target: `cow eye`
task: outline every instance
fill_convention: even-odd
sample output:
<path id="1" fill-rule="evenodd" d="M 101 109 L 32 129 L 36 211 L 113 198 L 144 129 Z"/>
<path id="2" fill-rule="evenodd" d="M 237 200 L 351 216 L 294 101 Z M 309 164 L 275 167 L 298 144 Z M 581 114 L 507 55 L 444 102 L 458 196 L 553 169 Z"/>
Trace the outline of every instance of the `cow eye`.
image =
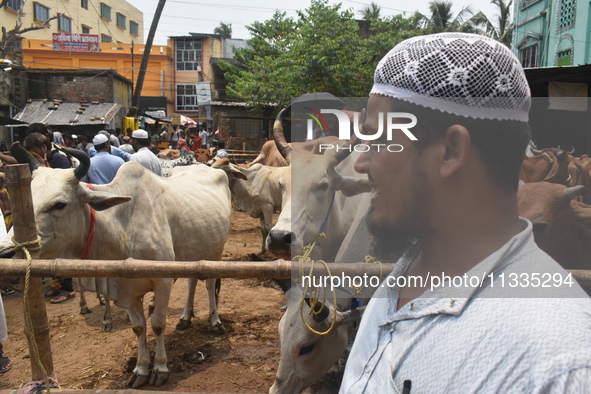
<path id="1" fill-rule="evenodd" d="M 307 346 L 300 349 L 299 356 L 305 355 L 311 353 L 313 351 L 314 347 L 313 343 L 312 345 Z"/>
<path id="2" fill-rule="evenodd" d="M 61 202 L 57 202 L 53 207 L 51 207 L 50 211 L 53 211 L 62 210 L 66 207 L 66 203 Z"/>
<path id="3" fill-rule="evenodd" d="M 329 186 L 328 182 L 324 182 L 326 183 L 323 183 L 319 185 L 318 184 L 317 190 L 322 191 L 327 191 L 329 187 Z"/>

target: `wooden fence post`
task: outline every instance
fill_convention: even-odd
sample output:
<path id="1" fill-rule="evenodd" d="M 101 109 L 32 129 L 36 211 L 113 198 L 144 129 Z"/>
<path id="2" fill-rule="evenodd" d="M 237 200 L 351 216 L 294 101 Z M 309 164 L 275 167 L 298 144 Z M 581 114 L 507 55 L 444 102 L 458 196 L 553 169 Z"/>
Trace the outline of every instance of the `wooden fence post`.
<path id="1" fill-rule="evenodd" d="M 32 381 L 38 381 L 44 379 L 43 371 L 36 361 L 34 345 L 32 341 L 36 341 L 39 357 L 48 377 L 55 377 L 49 337 L 49 325 L 45 305 L 42 278 L 30 276 L 28 295 L 23 293 L 23 297 L 27 297 L 30 315 L 33 327 L 33 333 L 29 333 L 29 326 L 25 324 L 25 332 L 28 342 L 32 373 Z M 10 196 L 13 215 L 13 221 L 14 239 L 17 244 L 34 241 L 38 238 L 32 199 L 31 184 L 32 178 L 28 164 L 19 164 L 6 166 L 6 183 Z M 31 251 L 32 258 L 38 257 L 38 251 Z M 26 258 L 24 251 L 19 251 L 20 258 Z M 24 289 L 24 279 L 20 280 Z M 28 248 L 34 248 L 39 245 L 33 245 Z"/>

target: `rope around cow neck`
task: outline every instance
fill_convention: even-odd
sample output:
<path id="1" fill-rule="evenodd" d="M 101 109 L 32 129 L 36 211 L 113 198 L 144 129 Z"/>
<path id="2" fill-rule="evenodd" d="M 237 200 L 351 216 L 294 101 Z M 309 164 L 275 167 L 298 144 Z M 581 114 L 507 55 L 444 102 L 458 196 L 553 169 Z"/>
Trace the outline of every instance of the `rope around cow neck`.
<path id="1" fill-rule="evenodd" d="M 317 262 L 323 264 L 332 283 L 332 276 L 328 264 L 322 260 L 315 261 L 310 258 L 311 253 L 319 241 L 327 236 L 324 232 L 320 232 L 311 244 L 304 247 L 304 253 L 293 258 L 299 261 L 299 270 L 300 278 L 304 277 L 304 268 L 303 263 L 308 261 L 311 265 L 309 275 L 311 279 L 314 269 L 314 264 Z M 304 316 L 303 307 L 309 288 L 310 280 L 304 290 L 300 304 L 300 315 L 303 322 L 308 329 L 318 335 L 328 335 L 336 325 L 337 310 L 336 295 L 336 289 L 332 288 L 334 309 L 333 318 L 330 326 L 324 333 L 316 330 L 310 326 Z M 310 299 L 310 308 L 309 315 L 313 314 L 318 315 L 322 310 L 322 308 L 316 313 L 315 308 L 320 298 L 320 289 L 316 287 L 316 291 L 313 298 Z M 380 282 L 382 281 L 383 273 L 382 263 L 368 254 L 365 258 L 365 263 L 374 263 L 379 265 L 380 269 Z M 359 296 L 366 286 L 357 287 L 353 286 L 352 298 Z M 326 287 L 323 290 L 323 307 L 326 307 Z"/>
<path id="2" fill-rule="evenodd" d="M 22 250 L 25 254 L 27 261 L 23 299 L 25 315 L 25 320 L 29 333 L 30 342 L 32 346 L 34 359 L 37 364 L 41 369 L 43 373 L 44 379 L 42 382 L 46 382 L 47 393 L 50 392 L 51 385 L 49 384 L 49 380 L 47 372 L 40 358 L 35 332 L 31 317 L 29 306 L 29 296 L 28 298 L 31 272 L 32 258 L 30 252 L 31 251 L 41 250 L 41 239 L 37 236 L 36 240 L 21 243 L 17 243 L 13 237 L 12 240 L 14 246 L 7 247 L 0 249 L 0 253 L 6 250 L 11 249 L 15 251 Z"/>
<path id="3" fill-rule="evenodd" d="M 327 236 L 324 232 L 320 232 L 311 244 L 305 246 L 303 255 L 297 256 L 294 259 L 299 261 L 299 267 L 300 277 L 303 277 L 304 271 L 303 263 L 307 262 L 311 263 L 309 277 L 312 278 L 315 261 L 309 257 L 318 242 Z M 309 287 L 309 281 L 308 284 L 304 290 L 301 302 L 300 303 L 300 315 L 303 322 L 308 329 L 318 335 L 326 335 L 332 331 L 336 323 L 337 312 L 336 295 L 336 289 L 333 288 L 333 306 L 334 304 L 333 318 L 330 327 L 324 332 L 318 331 L 310 326 L 304 316 L 303 306 Z M 322 301 L 323 307 L 316 313 L 315 308 L 320 297 L 320 289 L 317 288 L 314 296 L 312 299 L 311 297 L 309 315 L 313 314 L 318 315 L 326 305 L 326 289 L 324 288 Z M 319 260 L 316 262 L 323 264 L 327 271 L 329 278 L 332 278 L 328 265 L 324 260 Z"/>

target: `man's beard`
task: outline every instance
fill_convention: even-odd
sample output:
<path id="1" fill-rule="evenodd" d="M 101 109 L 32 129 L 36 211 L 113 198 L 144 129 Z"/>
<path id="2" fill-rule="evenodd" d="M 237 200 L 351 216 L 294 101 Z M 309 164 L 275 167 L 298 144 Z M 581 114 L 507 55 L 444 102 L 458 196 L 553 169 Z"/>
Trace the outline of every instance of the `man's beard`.
<path id="1" fill-rule="evenodd" d="M 406 253 L 414 253 L 420 249 L 420 241 L 429 231 L 428 221 L 426 220 L 432 195 L 430 186 L 419 165 L 415 164 L 413 174 L 413 181 L 411 193 L 398 209 L 399 215 L 394 223 L 377 223 L 374 217 L 374 207 L 370 208 L 367 218 L 367 225 L 373 239 L 370 249 L 377 259 L 384 262 L 394 263 Z"/>

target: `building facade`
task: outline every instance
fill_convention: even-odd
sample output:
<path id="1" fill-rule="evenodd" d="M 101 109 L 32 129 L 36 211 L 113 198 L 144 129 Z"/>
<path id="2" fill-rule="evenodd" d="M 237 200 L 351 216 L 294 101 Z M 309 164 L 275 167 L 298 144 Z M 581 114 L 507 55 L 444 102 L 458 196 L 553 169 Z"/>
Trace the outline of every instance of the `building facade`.
<path id="1" fill-rule="evenodd" d="M 25 38 L 51 40 L 53 33 L 91 34 L 98 35 L 100 42 L 107 43 L 144 43 L 143 24 L 143 13 L 132 5 L 123 0 L 38 0 L 34 1 L 22 0 L 9 0 L 0 11 L 0 24 L 9 30 L 19 23 L 24 27 L 35 26 L 41 26 L 51 18 L 57 18 L 48 22 L 51 27 L 27 32 Z"/>
<path id="2" fill-rule="evenodd" d="M 512 47 L 514 52 L 525 68 L 579 65 L 591 63 L 591 25 L 591 9 L 589 1 L 575 0 L 516 0 L 514 4 L 514 29 Z"/>

